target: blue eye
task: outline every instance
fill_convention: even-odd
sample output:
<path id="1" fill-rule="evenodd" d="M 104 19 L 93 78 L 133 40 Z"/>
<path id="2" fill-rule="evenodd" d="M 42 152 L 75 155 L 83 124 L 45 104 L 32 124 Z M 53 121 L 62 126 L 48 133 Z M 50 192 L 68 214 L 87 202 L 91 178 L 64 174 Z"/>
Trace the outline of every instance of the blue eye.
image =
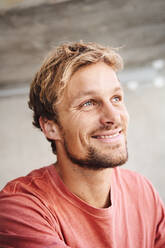
<path id="1" fill-rule="evenodd" d="M 89 100 L 87 101 L 80 106 L 82 107 L 90 107 L 95 105 L 96 104 L 94 100 Z"/>
<path id="2" fill-rule="evenodd" d="M 115 97 L 114 96 L 112 100 L 114 101 L 112 102 L 120 102 L 121 100 L 121 96 L 116 96 Z"/>
<path id="3" fill-rule="evenodd" d="M 92 101 L 89 101 L 83 104 L 83 106 L 86 106 L 84 107 L 89 106 L 93 105 L 93 102 Z"/>

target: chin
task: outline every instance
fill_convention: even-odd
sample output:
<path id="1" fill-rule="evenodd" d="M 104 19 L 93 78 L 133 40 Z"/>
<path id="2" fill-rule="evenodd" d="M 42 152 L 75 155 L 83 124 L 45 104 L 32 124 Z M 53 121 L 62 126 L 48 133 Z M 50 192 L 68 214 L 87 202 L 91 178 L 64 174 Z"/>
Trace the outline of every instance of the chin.
<path id="1" fill-rule="evenodd" d="M 126 145 L 123 147 L 118 146 L 114 147 L 108 151 L 104 152 L 100 151 L 94 147 L 88 147 L 88 149 L 87 156 L 84 156 L 84 158 L 81 158 L 76 155 L 71 154 L 69 151 L 67 146 L 65 144 L 65 149 L 68 159 L 74 164 L 81 167 L 86 168 L 93 170 L 99 170 L 107 168 L 114 168 L 118 166 L 120 166 L 126 163 L 128 159 L 128 153 Z"/>

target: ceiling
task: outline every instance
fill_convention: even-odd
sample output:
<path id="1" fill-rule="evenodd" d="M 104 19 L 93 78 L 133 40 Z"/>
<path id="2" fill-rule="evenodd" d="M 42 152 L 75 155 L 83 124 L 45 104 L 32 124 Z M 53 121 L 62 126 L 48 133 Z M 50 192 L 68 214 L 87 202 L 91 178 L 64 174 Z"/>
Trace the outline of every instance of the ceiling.
<path id="1" fill-rule="evenodd" d="M 38 0 L 34 1 L 30 0 L 26 1 L 15 0 L 9 1 L 1 0 L 0 7 L 0 75 L 0 89 L 9 88 L 17 85 L 26 85 L 30 83 L 36 71 L 39 67 L 44 57 L 51 48 L 64 41 L 78 40 L 95 41 L 106 45 L 110 45 L 114 47 L 121 47 L 120 52 L 124 59 L 127 68 L 145 65 L 156 59 L 165 59 L 165 0 L 138 0 L 101 0 L 72 0 L 68 1 L 56 0 Z"/>

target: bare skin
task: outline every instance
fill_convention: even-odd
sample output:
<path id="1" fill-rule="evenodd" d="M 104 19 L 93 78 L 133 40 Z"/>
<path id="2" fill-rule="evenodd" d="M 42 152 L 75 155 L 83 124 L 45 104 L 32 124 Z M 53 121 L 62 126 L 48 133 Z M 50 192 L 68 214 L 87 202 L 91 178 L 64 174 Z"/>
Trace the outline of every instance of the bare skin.
<path id="1" fill-rule="evenodd" d="M 57 105 L 57 110 L 59 114 L 59 120 L 60 126 L 53 122 L 54 121 L 40 119 L 40 125 L 46 137 L 55 141 L 57 150 L 57 162 L 55 166 L 58 173 L 69 190 L 91 206 L 98 208 L 104 208 L 110 206 L 110 196 L 111 180 L 113 169 L 111 168 L 104 168 L 96 170 L 89 168 L 84 168 L 72 162 L 66 151 L 66 146 L 70 154 L 78 159 L 85 160 L 87 157 L 90 146 L 99 154 L 100 162 L 103 157 L 109 163 L 115 162 L 116 166 L 121 159 L 126 160 L 127 155 L 126 140 L 126 135 L 128 119 L 128 114 L 123 101 L 123 92 L 115 72 L 110 66 L 102 62 L 101 62 L 81 68 L 73 75 L 66 88 L 64 93 L 64 97 L 61 102 Z"/>
<path id="2" fill-rule="evenodd" d="M 99 171 L 94 171 L 71 164 L 66 155 L 62 145 L 59 142 L 58 149 L 58 150 L 63 156 L 58 157 L 58 160 L 56 164 L 56 169 L 60 176 L 63 181 L 70 191 L 84 201 L 90 205 L 97 208 L 104 208 L 110 206 L 110 185 L 111 169 L 110 168 Z"/>

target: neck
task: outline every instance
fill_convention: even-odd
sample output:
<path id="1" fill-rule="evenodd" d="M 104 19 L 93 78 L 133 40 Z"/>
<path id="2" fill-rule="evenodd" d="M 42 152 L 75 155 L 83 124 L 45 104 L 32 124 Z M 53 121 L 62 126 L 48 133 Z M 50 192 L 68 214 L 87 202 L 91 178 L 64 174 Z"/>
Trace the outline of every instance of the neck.
<path id="1" fill-rule="evenodd" d="M 58 154 L 62 154 L 61 156 L 57 156 L 58 159 L 56 165 L 56 169 L 59 175 L 64 183 L 71 192 L 90 205 L 96 208 L 104 208 L 109 207 L 111 203 L 110 200 L 110 193 L 111 179 L 112 169 L 92 170 L 87 168 L 83 168 L 78 165 L 72 163 L 64 153 L 56 153 Z"/>

